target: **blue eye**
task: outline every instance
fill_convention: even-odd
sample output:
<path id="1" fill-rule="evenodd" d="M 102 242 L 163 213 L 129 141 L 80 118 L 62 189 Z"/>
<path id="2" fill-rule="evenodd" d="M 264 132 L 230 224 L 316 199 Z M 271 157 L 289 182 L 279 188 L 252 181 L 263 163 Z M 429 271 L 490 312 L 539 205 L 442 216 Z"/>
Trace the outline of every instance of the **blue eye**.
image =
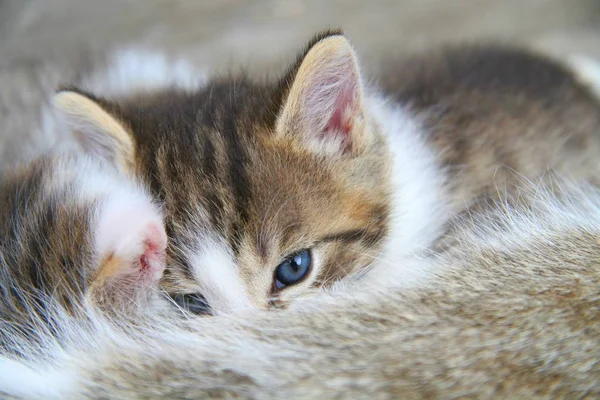
<path id="1" fill-rule="evenodd" d="M 310 270 L 312 262 L 311 261 L 311 255 L 309 250 L 302 250 L 291 255 L 276 268 L 275 275 L 275 285 L 276 289 L 282 289 L 288 286 L 296 284 L 305 278 L 308 274 Z"/>

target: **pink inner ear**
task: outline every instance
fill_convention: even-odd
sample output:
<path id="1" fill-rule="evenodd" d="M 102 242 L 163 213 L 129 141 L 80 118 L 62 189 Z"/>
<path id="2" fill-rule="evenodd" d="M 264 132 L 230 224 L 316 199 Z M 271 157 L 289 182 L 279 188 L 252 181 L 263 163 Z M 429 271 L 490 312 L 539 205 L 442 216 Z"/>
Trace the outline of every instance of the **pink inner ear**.
<path id="1" fill-rule="evenodd" d="M 337 91 L 332 107 L 332 112 L 329 119 L 326 124 L 324 130 L 328 135 L 342 135 L 345 145 L 350 146 L 350 134 L 352 130 L 353 118 L 356 108 L 356 95 L 357 89 L 356 80 L 351 77 L 347 77 L 333 87 L 332 91 Z M 328 94 L 333 96 L 333 93 Z"/>

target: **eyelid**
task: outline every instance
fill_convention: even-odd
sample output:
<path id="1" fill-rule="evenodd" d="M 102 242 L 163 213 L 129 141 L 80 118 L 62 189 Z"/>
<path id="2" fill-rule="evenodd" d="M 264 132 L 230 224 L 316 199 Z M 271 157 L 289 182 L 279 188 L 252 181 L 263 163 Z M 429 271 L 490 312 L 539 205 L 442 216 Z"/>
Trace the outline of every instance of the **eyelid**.
<path id="1" fill-rule="evenodd" d="M 282 262 L 291 255 L 305 249 L 314 249 L 321 245 L 336 241 L 340 241 L 346 243 L 351 243 L 360 241 L 371 242 L 375 242 L 379 240 L 382 235 L 382 232 L 376 232 L 374 233 L 364 228 L 360 228 L 356 229 L 351 229 L 332 234 L 327 235 L 317 239 L 302 249 L 293 251 L 286 252 L 286 256 L 279 261 Z"/>
<path id="2" fill-rule="evenodd" d="M 349 243 L 364 240 L 372 236 L 367 229 L 355 229 L 351 230 L 348 230 L 333 234 L 325 236 L 316 241 L 318 243 L 326 243 L 334 241 L 341 241 L 347 243 Z"/>

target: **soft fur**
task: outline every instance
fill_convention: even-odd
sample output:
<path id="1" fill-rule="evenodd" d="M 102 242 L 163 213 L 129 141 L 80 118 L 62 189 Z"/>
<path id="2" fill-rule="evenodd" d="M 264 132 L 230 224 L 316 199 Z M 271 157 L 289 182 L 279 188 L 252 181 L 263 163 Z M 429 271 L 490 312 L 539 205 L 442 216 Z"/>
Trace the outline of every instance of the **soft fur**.
<path id="1" fill-rule="evenodd" d="M 550 180 L 550 172 L 582 180 L 597 181 L 600 110 L 592 93 L 571 70 L 531 52 L 492 46 L 451 48 L 387 65 L 393 70 L 379 75 L 382 93 L 365 85 L 353 49 L 337 31 L 316 37 L 281 79 L 265 84 L 239 78 L 212 80 L 202 87 L 156 86 L 131 93 L 110 88 L 116 99 L 100 98 L 81 90 L 65 90 L 54 99 L 84 146 L 117 167 L 130 181 L 110 170 L 118 182 L 141 182 L 164 207 L 170 243 L 166 255 L 170 263 L 163 284 L 172 293 L 206 293 L 213 312 L 244 311 L 234 316 L 183 320 L 160 296 L 134 324 L 98 311 L 93 301 L 64 301 L 33 275 L 22 281 L 41 291 L 43 309 L 12 310 L 4 320 L 26 324 L 28 330 L 4 330 L 5 347 L 0 365 L 0 389 L 8 395 L 30 398 L 239 397 L 271 398 L 366 397 L 594 397 L 598 394 L 598 239 L 600 232 L 600 195 L 594 189 Z M 70 224 L 75 207 L 64 208 L 56 231 L 23 230 L 41 240 L 27 248 L 45 251 L 23 270 L 41 272 L 46 257 L 60 262 L 47 264 L 60 272 L 64 253 L 82 257 L 86 274 L 93 250 L 129 241 L 93 241 L 93 232 L 106 232 L 87 217 Z M 320 237 L 324 251 L 317 253 L 315 275 L 284 296 L 272 291 L 273 266 L 293 250 L 317 241 Z M 23 173 L 7 183 L 5 215 L 22 211 L 22 201 L 12 204 L 11 193 L 30 194 L 17 184 L 34 182 L 37 174 Z M 65 228 L 83 228 L 83 242 L 65 240 Z M 10 291 L 12 280 L 3 280 L 8 299 L 23 303 L 22 291 Z M 64 170 L 61 163 L 33 166 L 44 174 Z M 294 297 L 289 310 L 273 312 L 258 309 L 279 305 Z M 52 198 L 32 197 L 38 206 L 62 204 Z M 43 213 L 19 218 L 47 223 Z M 78 198 L 73 192 L 57 190 L 62 199 Z M 443 237 L 435 254 L 430 247 L 443 231 Z M 60 189 L 71 180 L 48 179 Z M 85 293 L 80 276 L 75 300 Z M 48 272 L 61 290 L 60 274 Z M 19 262 L 4 269 L 18 275 Z M 136 239 L 133 254 L 146 250 Z M 333 290 L 305 291 L 325 286 Z M 152 213 L 153 228 L 160 215 Z"/>
<path id="2" fill-rule="evenodd" d="M 160 211 L 144 191 L 128 180 L 116 174 L 112 167 L 88 157 L 70 153 L 61 153 L 44 157 L 1 177 L 0 184 L 0 351 L 6 355 L 10 354 L 26 358 L 43 357 L 51 343 L 57 344 L 69 338 L 64 333 L 63 319 L 86 321 L 95 313 L 108 313 L 117 319 L 124 316 L 128 321 L 165 302 L 159 292 L 158 284 L 165 267 L 166 234 Z"/>
<path id="3" fill-rule="evenodd" d="M 180 326 L 163 320 L 149 326 L 147 332 L 134 338 L 116 333 L 86 336 L 91 344 L 56 354 L 56 361 L 46 366 L 2 361 L 0 369 L 13 371 L 0 379 L 0 387 L 9 394 L 32 398 L 98 398 L 338 398 L 405 398 L 563 398 L 598 397 L 600 346 L 600 262 L 598 239 L 600 235 L 600 192 L 562 183 L 553 193 L 529 187 L 533 202 L 524 198 L 498 204 L 489 215 L 487 211 L 456 222 L 458 247 L 431 261 L 442 271 L 427 287 L 408 291 L 392 285 L 382 289 L 362 285 L 348 287 L 332 295 L 323 294 L 297 303 L 291 309 L 275 312 L 257 312 L 235 317 L 218 317 L 191 321 Z M 15 387 L 11 380 L 28 378 L 28 385 Z M 389 271 L 392 282 L 395 270 L 386 264 L 379 267 Z"/>
<path id="4" fill-rule="evenodd" d="M 239 75 L 208 79 L 204 84 L 190 84 L 190 72 L 160 64 L 155 73 L 136 76 L 138 66 L 158 64 L 145 53 L 148 62 L 135 61 L 131 53 L 117 62 L 118 80 L 113 73 L 61 90 L 53 100 L 84 148 L 113 162 L 125 173 L 143 182 L 165 207 L 167 229 L 171 238 L 168 248 L 168 267 L 162 286 L 176 298 L 184 294 L 203 294 L 213 313 L 233 312 L 239 309 L 281 307 L 322 287 L 328 288 L 366 270 L 377 260 L 399 264 L 407 287 L 426 281 L 429 270 L 405 267 L 401 259 L 430 248 L 442 249 L 453 242 L 449 234 L 439 240 L 451 215 L 469 212 L 502 193 L 515 193 L 522 180 L 543 181 L 550 172 L 596 183 L 600 168 L 597 155 L 600 151 L 600 104 L 572 71 L 551 59 L 522 49 L 492 45 L 449 47 L 398 60 L 386 59 L 373 84 L 367 84 L 372 71 L 362 71 L 354 49 L 340 31 L 329 31 L 316 35 L 279 78 L 259 82 Z M 298 283 L 279 290 L 275 282 L 276 266 L 297 251 L 309 249 L 314 259 L 309 275 Z M 159 76 L 169 69 L 175 73 L 145 85 L 146 76 Z M 134 78 L 126 90 L 126 71 Z"/>

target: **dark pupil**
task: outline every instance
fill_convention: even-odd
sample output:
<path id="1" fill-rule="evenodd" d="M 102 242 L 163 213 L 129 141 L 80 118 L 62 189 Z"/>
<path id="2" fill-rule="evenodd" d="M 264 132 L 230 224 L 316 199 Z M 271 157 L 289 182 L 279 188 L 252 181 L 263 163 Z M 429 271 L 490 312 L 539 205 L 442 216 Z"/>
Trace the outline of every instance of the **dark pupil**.
<path id="1" fill-rule="evenodd" d="M 311 264 L 311 258 L 309 250 L 303 250 L 290 256 L 276 268 L 275 284 L 277 288 L 280 289 L 286 286 L 296 284 L 305 277 L 309 271 Z"/>
<path id="2" fill-rule="evenodd" d="M 173 300 L 177 303 L 177 305 L 188 312 L 201 315 L 206 315 L 210 314 L 210 307 L 206 299 L 201 294 L 195 293 L 188 294 L 176 294 L 171 296 Z"/>

